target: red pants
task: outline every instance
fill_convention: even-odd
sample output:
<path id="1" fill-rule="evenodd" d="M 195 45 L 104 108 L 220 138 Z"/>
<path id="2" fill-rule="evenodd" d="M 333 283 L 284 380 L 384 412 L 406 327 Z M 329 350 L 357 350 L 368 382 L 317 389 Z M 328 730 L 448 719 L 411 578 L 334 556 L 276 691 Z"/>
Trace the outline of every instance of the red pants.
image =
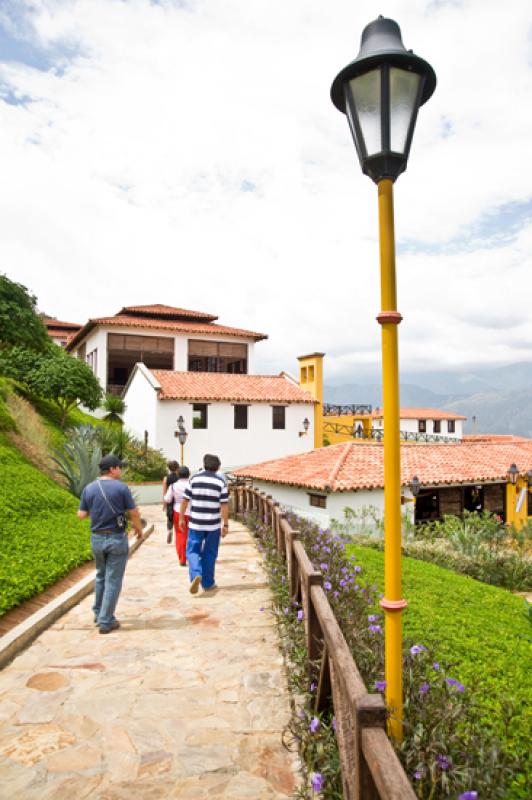
<path id="1" fill-rule="evenodd" d="M 173 517 L 175 536 L 175 542 L 177 555 L 181 565 L 186 565 L 186 550 L 188 533 L 189 519 L 188 515 L 185 516 L 185 522 L 186 524 L 184 533 L 179 526 L 180 516 L 179 512 L 174 511 Z"/>

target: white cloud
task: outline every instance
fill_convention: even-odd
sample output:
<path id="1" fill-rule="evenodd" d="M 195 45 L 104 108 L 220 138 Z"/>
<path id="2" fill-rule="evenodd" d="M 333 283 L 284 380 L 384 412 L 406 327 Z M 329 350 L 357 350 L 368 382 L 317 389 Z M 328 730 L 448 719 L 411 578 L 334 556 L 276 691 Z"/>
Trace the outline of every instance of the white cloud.
<path id="1" fill-rule="evenodd" d="M 32 44 L 55 54 L 59 67 L 46 73 L 17 63 L 0 64 L 0 84 L 33 101 L 18 106 L 0 102 L 0 268 L 33 289 L 47 313 L 78 321 L 117 311 L 124 303 L 163 302 L 218 313 L 222 322 L 267 332 L 271 338 L 258 346 L 260 370 L 293 369 L 296 354 L 316 349 L 327 351 L 327 375 L 355 380 L 358 367 L 380 361 L 378 245 L 376 187 L 361 174 L 345 120 L 333 107 L 327 94 L 336 72 L 357 54 L 361 28 L 377 14 L 374 2 L 298 0 L 200 0 L 191 3 L 105 0 L 32 0 L 19 24 L 22 36 L 32 27 Z M 396 232 L 398 239 L 421 243 L 429 254 L 406 253 L 398 258 L 398 303 L 405 319 L 400 330 L 401 364 L 415 368 L 532 359 L 532 327 L 526 320 L 531 284 L 531 221 L 512 239 L 491 250 L 486 240 L 453 254 L 444 247 L 500 205 L 529 199 L 531 65 L 528 4 L 515 0 L 512 9 L 484 0 L 447 4 L 392 0 L 385 11 L 402 25 L 404 43 L 434 64 L 440 82 L 432 99 L 421 109 L 408 170 L 396 184 Z"/>

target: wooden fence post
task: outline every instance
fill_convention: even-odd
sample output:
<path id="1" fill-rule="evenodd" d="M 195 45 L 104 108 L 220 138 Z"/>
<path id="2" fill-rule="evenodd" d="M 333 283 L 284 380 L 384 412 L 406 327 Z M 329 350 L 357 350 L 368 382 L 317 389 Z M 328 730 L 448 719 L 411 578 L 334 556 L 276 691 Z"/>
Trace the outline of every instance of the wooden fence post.
<path id="1" fill-rule="evenodd" d="M 289 589 L 292 600 L 297 601 L 299 598 L 299 583 L 298 579 L 299 569 L 297 559 L 294 552 L 293 545 L 299 538 L 299 532 L 291 529 L 287 531 L 286 540 L 286 547 L 288 566 L 288 571 Z"/>
<path id="2" fill-rule="evenodd" d="M 358 796 L 363 800 L 380 800 L 380 795 L 376 787 L 362 751 L 362 731 L 366 728 L 378 728 L 385 729 L 386 721 L 386 709 L 382 697 L 375 694 L 367 694 L 356 701 L 356 723 L 355 727 L 356 745 L 355 773 L 357 781 Z"/>
<path id="3" fill-rule="evenodd" d="M 265 508 L 265 518 L 264 522 L 267 527 L 273 528 L 273 501 L 271 495 L 266 495 Z"/>
<path id="4" fill-rule="evenodd" d="M 306 571 L 302 571 L 302 577 L 305 581 L 305 592 L 303 593 L 305 604 L 304 611 L 306 620 L 307 644 L 307 650 L 310 663 L 313 663 L 320 659 L 323 647 L 323 636 L 320 624 L 313 605 L 311 594 L 311 586 L 323 586 L 323 575 L 318 572 L 306 573 Z"/>
<path id="5" fill-rule="evenodd" d="M 279 511 L 278 518 L 278 540 L 279 552 L 281 556 L 285 562 L 287 561 L 286 544 L 284 524 L 286 524 L 286 514 Z"/>

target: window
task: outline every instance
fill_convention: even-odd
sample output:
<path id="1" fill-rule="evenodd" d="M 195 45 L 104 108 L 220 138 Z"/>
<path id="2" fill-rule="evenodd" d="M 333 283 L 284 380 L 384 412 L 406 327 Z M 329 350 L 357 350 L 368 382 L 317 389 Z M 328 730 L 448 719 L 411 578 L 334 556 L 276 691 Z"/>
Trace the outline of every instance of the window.
<path id="1" fill-rule="evenodd" d="M 234 405 L 234 429 L 248 429 L 248 405 Z"/>
<path id="2" fill-rule="evenodd" d="M 424 420 L 420 419 L 418 422 L 418 432 L 421 433 L 426 433 L 426 420 Z"/>
<path id="3" fill-rule="evenodd" d="M 307 381 L 307 369 L 308 368 L 305 367 L 301 368 L 301 378 L 300 383 L 306 383 Z"/>
<path id="4" fill-rule="evenodd" d="M 274 430 L 285 429 L 285 410 L 286 410 L 285 406 L 272 406 L 272 426 Z"/>
<path id="5" fill-rule="evenodd" d="M 453 420 L 448 420 L 447 423 L 447 428 L 449 433 L 455 433 L 455 421 Z"/>
<path id="6" fill-rule="evenodd" d="M 208 407 L 207 404 L 200 403 L 192 404 L 192 425 L 193 429 L 207 429 L 208 416 L 207 411 Z"/>
<path id="7" fill-rule="evenodd" d="M 87 354 L 86 358 L 86 362 L 91 369 L 94 375 L 98 374 L 97 373 L 98 360 L 97 355 L 97 348 Z"/>
<path id="8" fill-rule="evenodd" d="M 309 493 L 309 499 L 310 505 L 315 507 L 322 508 L 326 508 L 326 504 L 327 498 L 325 496 L 314 494 Z"/>
<path id="9" fill-rule="evenodd" d="M 312 365 L 308 367 L 308 380 L 309 382 L 313 382 L 315 377 L 314 374 L 314 366 Z"/>
<path id="10" fill-rule="evenodd" d="M 241 374 L 247 374 L 248 345 L 244 343 L 219 342 L 207 340 L 197 340 L 189 339 L 188 344 L 188 371 L 213 372 Z"/>
<path id="11" fill-rule="evenodd" d="M 141 361 L 150 369 L 161 369 L 172 370 L 174 366 L 174 337 L 165 337 L 110 333 L 107 337 L 108 356 L 107 361 L 107 392 L 120 395 L 136 363 Z"/>
<path id="12" fill-rule="evenodd" d="M 434 433 L 440 433 L 441 431 L 441 421 L 439 420 L 434 420 L 433 427 L 434 425 L 433 429 Z"/>

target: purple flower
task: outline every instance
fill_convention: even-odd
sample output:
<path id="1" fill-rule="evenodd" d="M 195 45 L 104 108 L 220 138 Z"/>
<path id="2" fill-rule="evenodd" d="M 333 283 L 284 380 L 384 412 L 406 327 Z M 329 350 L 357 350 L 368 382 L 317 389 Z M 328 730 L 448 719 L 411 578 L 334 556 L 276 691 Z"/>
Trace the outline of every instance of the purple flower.
<path id="1" fill-rule="evenodd" d="M 301 609 L 300 609 L 297 614 L 297 620 L 301 622 L 304 618 L 304 611 Z"/>
<path id="2" fill-rule="evenodd" d="M 343 580 L 340 580 L 340 587 L 344 588 L 347 584 L 347 581 L 345 579 L 341 579 Z"/>
<path id="3" fill-rule="evenodd" d="M 478 792 L 474 790 L 469 790 L 465 792 L 461 794 L 460 793 L 458 800 L 477 800 L 478 796 Z"/>
<path id="4" fill-rule="evenodd" d="M 289 613 L 289 608 L 285 607 L 284 609 L 283 607 L 283 611 L 284 615 L 288 615 Z"/>
<path id="5" fill-rule="evenodd" d="M 415 645 L 410 648 L 410 652 L 412 656 L 419 654 L 424 651 L 426 651 L 427 648 L 422 645 Z"/>
<path id="6" fill-rule="evenodd" d="M 310 687 L 310 691 L 315 691 L 316 687 L 317 689 L 317 684 L 315 682 L 311 682 Z"/>
<path id="7" fill-rule="evenodd" d="M 324 583 L 324 587 L 325 591 L 329 591 L 332 589 L 332 585 L 329 581 L 325 581 Z"/>
<path id="8" fill-rule="evenodd" d="M 430 688 L 430 684 L 427 682 L 423 682 L 420 687 L 419 690 L 420 695 L 426 695 L 428 692 Z"/>
<path id="9" fill-rule="evenodd" d="M 344 574 L 348 572 L 348 568 L 346 567 L 342 567 L 340 571 Z"/>
<path id="10" fill-rule="evenodd" d="M 264 607 L 261 607 L 259 610 L 261 613 L 265 611 Z"/>
<path id="11" fill-rule="evenodd" d="M 320 721 L 317 717 L 313 717 L 310 724 L 309 728 L 310 732 L 314 734 L 318 729 L 320 725 Z"/>
<path id="12" fill-rule="evenodd" d="M 437 756 L 437 763 L 441 770 L 444 771 L 450 768 L 450 762 L 449 758 L 445 755 L 441 754 Z"/>
<path id="13" fill-rule="evenodd" d="M 387 682 L 384 680 L 380 681 L 375 681 L 374 685 L 378 692 L 384 692 L 386 688 Z"/>
<path id="14" fill-rule="evenodd" d="M 437 662 L 433 662 L 432 666 L 434 670 L 438 671 L 440 668 L 440 664 Z"/>
<path id="15" fill-rule="evenodd" d="M 382 633 L 382 627 L 377 624 L 373 624 L 368 626 L 368 630 L 373 633 L 383 634 Z"/>
<path id="16" fill-rule="evenodd" d="M 319 563 L 321 564 L 319 565 L 321 570 L 326 572 L 327 570 L 328 572 L 328 564 L 324 562 L 323 563 Z"/>
<path id="17" fill-rule="evenodd" d="M 337 599 L 340 595 L 340 594 L 336 589 L 333 593 L 334 598 Z"/>
<path id="18" fill-rule="evenodd" d="M 319 773 L 311 773 L 311 785 L 314 792 L 320 792 L 323 786 L 324 780 L 323 776 Z"/>
<path id="19" fill-rule="evenodd" d="M 355 566 L 354 569 L 354 573 L 357 574 L 361 572 L 362 571 L 362 567 L 358 566 Z"/>
<path id="20" fill-rule="evenodd" d="M 465 689 L 464 685 L 463 685 L 458 681 L 456 679 L 450 678 L 446 678 L 445 681 L 449 687 L 455 687 L 456 689 L 459 693 L 463 693 Z"/>
<path id="21" fill-rule="evenodd" d="M 336 718 L 337 717 L 333 716 L 332 721 L 332 727 L 334 732 L 336 732 L 337 727 L 336 724 Z"/>
<path id="22" fill-rule="evenodd" d="M 422 774 L 419 770 L 416 770 L 415 774 L 414 772 L 414 779 L 417 780 L 421 780 L 422 776 Z"/>
<path id="23" fill-rule="evenodd" d="M 377 615 L 371 614 L 373 615 L 368 615 L 368 622 L 373 623 L 377 621 L 379 617 L 379 615 Z"/>

